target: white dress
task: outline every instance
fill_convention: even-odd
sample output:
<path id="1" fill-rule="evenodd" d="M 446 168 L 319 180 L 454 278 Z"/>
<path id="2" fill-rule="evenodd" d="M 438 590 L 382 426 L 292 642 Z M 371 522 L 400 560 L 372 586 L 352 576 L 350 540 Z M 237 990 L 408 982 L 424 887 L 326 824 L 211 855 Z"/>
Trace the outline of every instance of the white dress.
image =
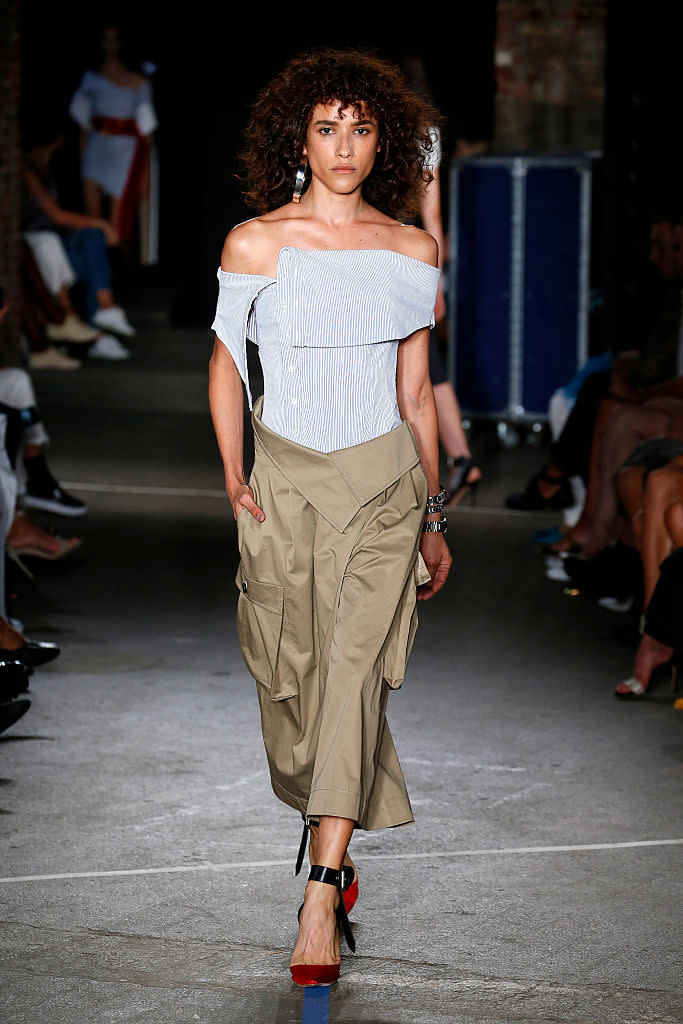
<path id="1" fill-rule="evenodd" d="M 110 135 L 93 130 L 93 119 L 97 117 L 108 117 L 134 120 L 140 135 L 150 135 L 156 128 L 158 123 L 152 100 L 150 85 L 146 80 L 137 88 L 120 86 L 95 71 L 87 71 L 73 96 L 69 108 L 69 114 L 82 128 L 90 133 L 83 154 L 81 171 L 82 177 L 97 182 L 106 194 L 119 199 L 123 194 L 137 144 L 135 135 Z"/>

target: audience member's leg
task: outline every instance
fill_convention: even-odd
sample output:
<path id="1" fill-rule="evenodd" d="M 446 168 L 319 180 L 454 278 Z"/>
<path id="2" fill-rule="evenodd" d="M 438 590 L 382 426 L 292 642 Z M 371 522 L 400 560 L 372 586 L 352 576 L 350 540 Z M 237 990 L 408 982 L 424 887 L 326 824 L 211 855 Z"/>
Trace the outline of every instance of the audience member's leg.
<path id="1" fill-rule="evenodd" d="M 673 549 L 672 537 L 667 526 L 670 508 L 680 503 L 679 482 L 683 468 L 683 460 L 678 460 L 681 464 L 680 469 L 673 465 L 649 473 L 645 489 L 643 513 L 641 551 L 644 579 L 644 608 L 647 609 L 659 576 L 660 566 Z"/>
<path id="2" fill-rule="evenodd" d="M 617 478 L 617 494 L 630 525 L 634 545 L 640 550 L 641 546 L 642 532 L 643 502 L 644 491 L 643 486 L 644 466 L 634 466 L 622 469 Z"/>
<path id="3" fill-rule="evenodd" d="M 590 454 L 598 413 L 601 403 L 606 396 L 609 388 L 609 373 L 596 373 L 587 377 L 577 396 L 576 400 L 562 431 L 550 448 L 552 463 L 567 476 L 580 476 L 586 483 L 588 478 Z"/>
<path id="4" fill-rule="evenodd" d="M 616 687 L 616 696 L 626 698 L 641 695 L 649 686 L 653 672 L 658 666 L 666 664 L 674 654 L 680 655 L 683 648 L 681 633 L 681 623 L 683 619 L 683 545 L 680 545 L 664 562 L 646 614 L 643 635 L 635 658 L 632 676 Z"/>
<path id="5" fill-rule="evenodd" d="M 20 410 L 24 425 L 22 457 L 17 459 L 16 472 L 20 494 L 26 507 L 36 508 L 71 517 L 83 515 L 88 511 L 85 503 L 64 491 L 49 469 L 44 451 L 49 443 L 49 437 L 38 408 L 36 395 L 30 375 L 21 368 L 10 368 L 0 371 L 0 401 L 12 409 Z"/>
<path id="6" fill-rule="evenodd" d="M 111 289 L 112 281 L 111 267 L 103 232 L 99 229 L 87 228 L 69 231 L 65 235 L 65 243 L 69 257 L 80 280 L 84 281 L 86 288 L 86 318 L 90 323 L 98 310 L 114 308 L 114 297 Z"/>
<path id="7" fill-rule="evenodd" d="M 643 405 L 621 405 L 611 410 L 604 432 L 596 441 L 595 459 L 592 458 L 591 474 L 595 473 L 594 479 L 589 479 L 589 491 L 594 505 L 577 525 L 572 534 L 574 541 L 582 546 L 585 554 L 591 556 L 602 550 L 615 539 L 617 529 L 618 507 L 615 478 L 620 468 L 640 442 L 648 438 L 666 436 L 669 420 L 668 414 L 656 409 L 650 409 Z"/>

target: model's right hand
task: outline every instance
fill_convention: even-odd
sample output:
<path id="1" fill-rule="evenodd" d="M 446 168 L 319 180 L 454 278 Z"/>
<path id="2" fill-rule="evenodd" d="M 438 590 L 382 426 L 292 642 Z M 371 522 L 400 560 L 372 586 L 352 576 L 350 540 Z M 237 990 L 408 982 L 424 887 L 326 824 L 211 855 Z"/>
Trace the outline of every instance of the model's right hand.
<path id="1" fill-rule="evenodd" d="M 248 510 L 257 521 L 262 522 L 266 519 L 263 511 L 256 503 L 254 499 L 253 492 L 249 486 L 245 484 L 240 484 L 230 492 L 228 490 L 228 496 L 232 506 L 234 515 L 236 521 L 239 514 L 244 510 Z"/>

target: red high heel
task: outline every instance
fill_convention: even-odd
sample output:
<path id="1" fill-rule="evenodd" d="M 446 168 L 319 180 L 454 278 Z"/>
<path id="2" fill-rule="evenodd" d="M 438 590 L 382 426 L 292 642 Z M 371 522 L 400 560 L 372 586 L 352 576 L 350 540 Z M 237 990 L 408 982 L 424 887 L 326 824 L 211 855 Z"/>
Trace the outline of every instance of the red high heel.
<path id="1" fill-rule="evenodd" d="M 359 888 L 357 874 L 353 866 L 342 865 L 341 872 L 341 893 L 347 915 L 351 910 L 359 897 Z M 311 825 L 319 828 L 319 821 L 311 819 L 310 824 L 304 815 L 304 826 L 294 874 L 299 875 L 304 858 Z M 299 909 L 300 916 L 303 903 Z"/>
<path id="2" fill-rule="evenodd" d="M 355 870 L 352 866 L 343 865 L 341 869 L 342 881 L 341 886 L 342 896 L 347 914 L 349 914 L 357 901 L 359 893 L 358 879 Z"/>
<path id="3" fill-rule="evenodd" d="M 339 902 L 335 910 L 336 921 L 351 951 L 355 953 L 355 941 L 350 926 L 341 889 L 341 871 L 319 865 L 313 865 L 310 870 L 309 881 L 315 881 L 336 886 L 340 897 Z M 290 969 L 294 983 L 301 985 L 330 985 L 338 981 L 340 974 L 340 964 L 320 965 L 300 964 L 302 965 L 290 965 Z"/>

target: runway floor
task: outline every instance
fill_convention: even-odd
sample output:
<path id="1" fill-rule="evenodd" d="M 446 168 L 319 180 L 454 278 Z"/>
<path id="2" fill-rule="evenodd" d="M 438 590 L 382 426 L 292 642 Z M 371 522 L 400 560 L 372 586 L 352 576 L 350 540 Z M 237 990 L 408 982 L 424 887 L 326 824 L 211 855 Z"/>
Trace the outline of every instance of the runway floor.
<path id="1" fill-rule="evenodd" d="M 530 534 L 553 517 L 504 513 L 500 497 L 539 463 L 537 450 L 495 451 L 482 445 L 486 478 L 480 505 L 451 516 L 452 578 L 440 596 L 421 607 L 420 627 L 406 683 L 390 700 L 389 718 L 413 803 L 417 825 L 353 838 L 362 891 L 353 918 L 358 953 L 343 955 L 341 982 L 331 990 L 305 992 L 293 986 L 287 969 L 305 880 L 293 876 L 301 821 L 270 792 L 254 687 L 238 651 L 235 624 L 237 548 L 205 402 L 207 335 L 149 323 L 134 342 L 135 360 L 128 365 L 92 365 L 75 375 L 42 373 L 35 380 L 52 439 L 51 463 L 61 480 L 90 503 L 89 516 L 72 527 L 85 543 L 73 565 L 42 570 L 34 588 L 21 583 L 14 609 L 33 637 L 59 640 L 63 656 L 32 677 L 30 712 L 0 739 L 2 1020 L 10 1024 L 133 1022 L 415 1024 L 555 1021 L 570 1024 L 675 1024 L 683 1019 L 680 948 L 683 720 L 663 682 L 648 701 L 629 705 L 613 700 L 613 687 L 629 670 L 636 635 L 633 621 L 564 595 L 562 585 L 546 581 Z"/>

